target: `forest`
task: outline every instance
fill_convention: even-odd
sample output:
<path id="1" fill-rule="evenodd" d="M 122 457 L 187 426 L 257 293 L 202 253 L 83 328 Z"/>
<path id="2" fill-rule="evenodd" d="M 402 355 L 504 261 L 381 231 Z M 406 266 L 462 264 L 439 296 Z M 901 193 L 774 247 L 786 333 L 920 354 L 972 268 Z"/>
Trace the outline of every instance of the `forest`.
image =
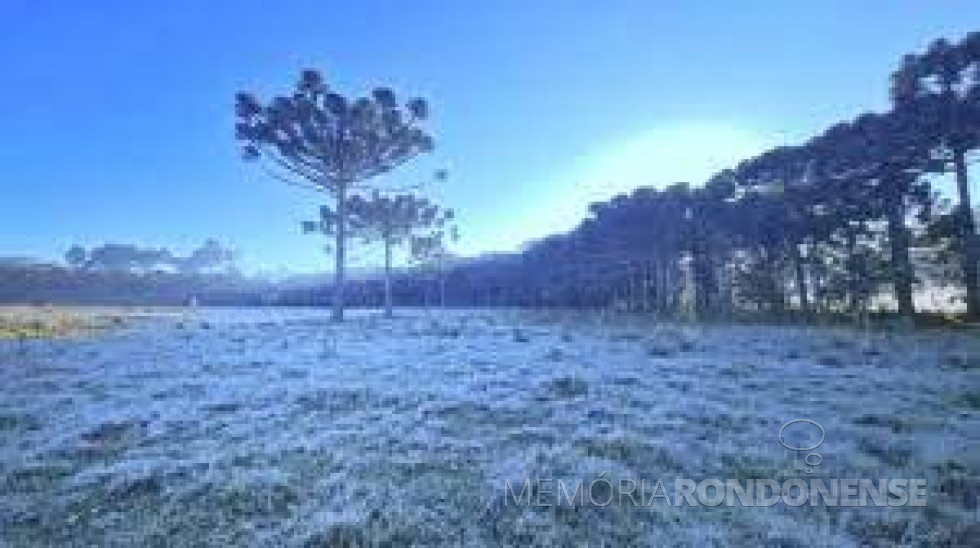
<path id="1" fill-rule="evenodd" d="M 530 244 L 516 263 L 510 258 L 495 261 L 496 266 L 512 265 L 513 277 L 482 281 L 500 302 L 536 306 L 613 307 L 673 316 L 686 312 L 701 318 L 733 316 L 741 312 L 783 317 L 789 314 L 862 314 L 872 310 L 892 311 L 909 318 L 917 311 L 916 295 L 923 294 L 924 308 L 958 311 L 971 318 L 980 316 L 976 212 L 971 208 L 969 167 L 980 147 L 980 33 L 973 33 L 957 43 L 937 39 L 926 51 L 905 55 L 894 72 L 889 86 L 893 104 L 888 112 L 870 112 L 836 124 L 801 144 L 774 148 L 720 172 L 701 185 L 682 183 L 640 189 L 591 206 L 588 217 L 573 231 Z M 465 280 L 486 269 L 471 265 L 452 272 L 456 280 Z M 952 197 L 940 189 L 952 177 Z M 454 287 L 466 302 L 465 289 Z"/>

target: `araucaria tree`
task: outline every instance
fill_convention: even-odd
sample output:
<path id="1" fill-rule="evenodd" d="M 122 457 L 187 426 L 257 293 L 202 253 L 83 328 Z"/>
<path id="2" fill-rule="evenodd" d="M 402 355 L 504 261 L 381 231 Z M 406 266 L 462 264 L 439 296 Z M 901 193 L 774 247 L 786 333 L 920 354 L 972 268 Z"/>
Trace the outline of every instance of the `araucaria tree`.
<path id="1" fill-rule="evenodd" d="M 955 177 L 958 199 L 952 234 L 958 242 L 968 316 L 980 319 L 980 253 L 977 242 L 976 223 L 971 207 L 968 173 L 968 155 L 980 148 L 980 32 L 972 32 L 958 43 L 953 44 L 943 39 L 935 41 L 925 53 L 905 55 L 900 67 L 892 76 L 891 95 L 897 111 L 904 112 L 916 121 L 914 128 L 934 157 L 933 170 L 939 172 L 952 172 Z"/>
<path id="2" fill-rule="evenodd" d="M 237 93 L 236 98 L 236 138 L 241 144 L 244 158 L 261 162 L 267 174 L 290 184 L 326 193 L 334 198 L 336 218 L 333 317 L 337 322 L 343 319 L 345 250 L 349 201 L 356 192 L 366 188 L 370 180 L 434 148 L 432 138 L 421 126 L 429 114 L 426 101 L 416 98 L 400 104 L 392 90 L 378 87 L 369 96 L 349 99 L 331 90 L 317 70 L 304 70 L 292 94 L 275 97 L 264 104 L 252 93 Z"/>
<path id="3" fill-rule="evenodd" d="M 452 210 L 447 210 L 448 214 L 444 214 L 441 221 L 433 224 L 431 229 L 421 234 L 412 235 L 409 240 L 410 258 L 424 270 L 428 270 L 434 273 L 438 283 L 439 297 L 439 306 L 443 309 L 446 305 L 446 268 L 453 257 L 447 244 L 457 242 L 459 238 L 458 227 L 454 224 L 449 224 L 453 218 Z"/>
<path id="4" fill-rule="evenodd" d="M 350 198 L 347 205 L 346 221 L 350 237 L 360 239 L 367 243 L 376 241 L 382 244 L 384 251 L 384 295 L 385 317 L 393 316 L 392 279 L 393 253 L 397 246 L 405 244 L 415 237 L 443 229 L 453 218 L 453 210 L 441 208 L 427 199 L 408 193 L 388 196 L 376 190 L 369 197 L 355 195 Z M 319 222 L 308 221 L 303 223 L 303 232 L 316 232 L 335 235 L 338 227 L 339 215 L 329 207 L 323 206 L 320 213 L 321 217 Z"/>

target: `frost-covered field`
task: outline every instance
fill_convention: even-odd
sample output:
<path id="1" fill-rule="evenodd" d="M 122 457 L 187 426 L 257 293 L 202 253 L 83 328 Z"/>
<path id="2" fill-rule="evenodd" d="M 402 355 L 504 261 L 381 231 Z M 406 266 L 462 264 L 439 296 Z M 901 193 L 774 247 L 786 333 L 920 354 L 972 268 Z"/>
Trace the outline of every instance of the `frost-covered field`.
<path id="1" fill-rule="evenodd" d="M 0 341 L 0 543 L 12 545 L 156 545 L 219 544 L 336 546 L 366 544 L 667 544 L 810 545 L 971 544 L 980 539 L 977 504 L 980 491 L 980 338 L 976 331 L 862 332 L 836 329 L 659 325 L 641 318 L 507 311 L 406 312 L 390 322 L 363 311 L 341 326 L 331 324 L 324 310 L 205 310 L 178 317 L 151 318 L 92 336 L 52 340 Z M 927 478 L 929 494 L 924 508 L 667 507 L 661 500 L 649 506 L 516 507 L 505 500 L 505 485 L 543 478 L 587 485 L 604 471 L 606 479 L 663 480 L 671 493 L 674 478 Z M 776 439 L 781 425 L 799 417 L 817 421 L 826 429 L 821 465 L 807 476 L 802 454 L 787 450 Z"/>

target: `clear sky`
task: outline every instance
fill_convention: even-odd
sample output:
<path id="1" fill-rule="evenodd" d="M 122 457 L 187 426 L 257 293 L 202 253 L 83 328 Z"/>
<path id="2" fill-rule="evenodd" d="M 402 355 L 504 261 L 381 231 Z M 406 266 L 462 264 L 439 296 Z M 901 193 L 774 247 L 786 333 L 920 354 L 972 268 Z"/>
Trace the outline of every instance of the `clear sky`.
<path id="1" fill-rule="evenodd" d="M 609 1 L 254 1 L 84 2 L 3 0 L 0 18 L 0 254 L 58 258 L 71 243 L 131 242 L 186 251 L 212 235 L 236 247 L 245 270 L 309 272 L 329 267 L 318 238 L 299 234 L 299 221 L 314 214 L 323 197 L 267 179 L 254 166 L 241 163 L 233 136 L 233 96 L 242 89 L 264 96 L 287 91 L 303 67 L 318 67 L 341 93 L 357 94 L 385 84 L 405 96 L 420 95 L 430 100 L 437 150 L 390 177 L 390 181 L 411 183 L 436 168 L 449 167 L 452 178 L 433 194 L 459 212 L 463 253 L 514 249 L 527 240 L 575 226 L 590 202 L 641 185 L 687 180 L 698 184 L 713 172 L 772 145 L 794 142 L 864 110 L 886 108 L 888 76 L 902 55 L 942 36 L 956 38 L 980 25 L 980 1 Z"/>

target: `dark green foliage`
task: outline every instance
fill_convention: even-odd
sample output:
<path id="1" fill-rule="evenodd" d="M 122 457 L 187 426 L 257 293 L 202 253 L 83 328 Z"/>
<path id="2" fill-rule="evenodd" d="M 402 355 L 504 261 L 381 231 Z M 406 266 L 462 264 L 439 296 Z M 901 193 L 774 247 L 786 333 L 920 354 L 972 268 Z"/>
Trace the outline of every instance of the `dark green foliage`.
<path id="1" fill-rule="evenodd" d="M 417 258 L 421 256 L 420 242 L 442 243 L 442 235 L 454 218 L 454 212 L 450 209 L 444 209 L 424 198 L 407 193 L 388 196 L 376 191 L 369 197 L 355 195 L 350 198 L 346 206 L 347 214 L 348 236 L 359 239 L 367 243 L 378 241 L 382 244 L 384 251 L 384 287 L 385 316 L 392 317 L 392 280 L 393 252 L 395 248 L 408 242 L 412 244 L 412 256 Z M 321 233 L 331 235 L 336 233 L 339 215 L 328 206 L 321 206 L 319 221 L 303 221 L 302 226 L 304 233 Z M 443 181 L 446 177 L 442 171 L 436 178 Z"/>
<path id="2" fill-rule="evenodd" d="M 973 32 L 957 43 L 953 44 L 944 39 L 936 40 L 924 53 L 905 55 L 900 67 L 892 76 L 891 92 L 896 111 L 906 113 L 923 148 L 931 155 L 929 171 L 955 174 L 958 198 L 957 207 L 944 223 L 943 232 L 954 241 L 967 294 L 968 315 L 980 318 L 980 277 L 977 272 L 980 255 L 976 244 L 976 222 L 971 206 L 967 166 L 969 153 L 980 148 L 980 32 Z"/>
<path id="3" fill-rule="evenodd" d="M 509 303 L 536 306 L 610 307 L 669 316 L 728 317 L 736 313 L 762 314 L 767 317 L 821 313 L 864 315 L 880 297 L 890 294 L 891 309 L 908 318 L 914 314 L 913 292 L 925 282 L 940 282 L 936 262 L 955 260 L 964 274 L 952 282 L 967 286 L 969 308 L 976 297 L 976 241 L 963 167 L 965 153 L 980 147 L 980 33 L 973 33 L 956 45 L 938 41 L 925 54 L 907 57 L 893 79 L 894 108 L 885 113 L 868 113 L 835 125 L 800 145 L 777 147 L 719 173 L 697 188 L 681 182 L 661 189 L 645 188 L 590 206 L 589 215 L 575 230 L 533 243 L 522 254 L 518 273 L 499 276 L 494 285 L 510 285 L 504 295 Z M 931 174 L 948 171 L 957 175 L 960 205 L 953 209 L 937 198 Z"/>
<path id="4" fill-rule="evenodd" d="M 433 147 L 433 139 L 420 127 L 428 116 L 428 106 L 423 99 L 412 99 L 400 106 L 393 90 L 378 87 L 368 96 L 350 99 L 338 94 L 327 85 L 320 73 L 314 70 L 304 70 L 292 93 L 275 97 L 264 104 L 252 93 L 236 94 L 236 137 L 241 144 L 244 159 L 261 161 L 268 174 L 287 183 L 324 192 L 335 198 L 335 246 L 334 319 L 341 320 L 343 316 L 348 202 L 364 182 L 388 172 Z"/>

